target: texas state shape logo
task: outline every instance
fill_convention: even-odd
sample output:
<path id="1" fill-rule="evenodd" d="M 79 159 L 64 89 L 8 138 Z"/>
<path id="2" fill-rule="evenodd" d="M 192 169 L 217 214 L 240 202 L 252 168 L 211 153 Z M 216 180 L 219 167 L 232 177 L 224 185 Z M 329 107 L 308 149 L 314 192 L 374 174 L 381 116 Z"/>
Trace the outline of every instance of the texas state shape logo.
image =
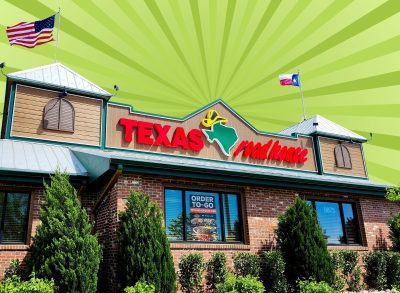
<path id="1" fill-rule="evenodd" d="M 222 116 L 220 116 L 216 110 L 210 109 L 206 116 L 201 123 L 204 127 L 211 129 L 204 129 L 202 130 L 205 136 L 210 143 L 215 141 L 226 156 L 230 156 L 230 152 L 235 145 L 239 139 L 238 135 L 235 128 L 224 125 L 228 122 L 228 119 Z"/>

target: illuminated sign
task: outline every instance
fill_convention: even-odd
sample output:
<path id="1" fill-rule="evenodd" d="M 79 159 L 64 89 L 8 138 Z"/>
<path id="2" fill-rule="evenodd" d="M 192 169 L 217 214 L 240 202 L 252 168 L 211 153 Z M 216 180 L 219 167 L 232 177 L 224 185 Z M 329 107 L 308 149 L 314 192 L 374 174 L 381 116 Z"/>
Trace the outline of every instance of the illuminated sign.
<path id="1" fill-rule="evenodd" d="M 200 151 L 204 147 L 203 134 L 200 129 L 192 129 L 186 133 L 184 127 L 176 127 L 173 131 L 172 136 L 169 137 L 171 126 L 169 125 L 161 125 L 161 124 L 135 120 L 131 119 L 121 118 L 118 123 L 124 127 L 124 140 L 129 143 L 133 140 L 133 133 L 136 128 L 135 139 L 138 144 L 159 146 L 162 145 L 168 148 L 179 148 L 186 150 Z"/>
<path id="2" fill-rule="evenodd" d="M 166 148 L 188 150 L 199 152 L 205 147 L 205 139 L 211 144 L 215 142 L 225 156 L 234 158 L 239 157 L 243 159 L 251 159 L 259 161 L 271 161 L 286 162 L 292 164 L 304 164 L 308 158 L 308 149 L 297 146 L 290 146 L 282 145 L 279 139 L 269 139 L 263 142 L 257 142 L 250 140 L 240 140 L 239 136 L 235 128 L 227 125 L 228 119 L 222 116 L 215 110 L 211 109 L 201 121 L 202 129 L 193 128 L 188 130 L 180 126 L 174 127 L 170 125 L 132 119 L 124 118 L 119 119 L 119 125 L 123 127 L 124 142 L 130 143 L 134 140 L 137 144 L 153 146 L 162 146 Z"/>

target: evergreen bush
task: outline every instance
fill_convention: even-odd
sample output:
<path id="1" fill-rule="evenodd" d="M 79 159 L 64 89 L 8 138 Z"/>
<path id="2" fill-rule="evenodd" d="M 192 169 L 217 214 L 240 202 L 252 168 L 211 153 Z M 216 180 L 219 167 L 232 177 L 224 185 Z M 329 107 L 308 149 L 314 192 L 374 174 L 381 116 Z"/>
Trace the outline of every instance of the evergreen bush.
<path id="1" fill-rule="evenodd" d="M 365 281 L 369 288 L 372 289 L 384 290 L 387 286 L 387 279 L 386 275 L 387 265 L 387 261 L 386 252 L 375 251 L 367 253 L 364 257 L 365 273 Z"/>
<path id="2" fill-rule="evenodd" d="M 227 261 L 226 257 L 224 253 L 218 252 L 220 253 L 217 253 L 213 254 L 207 263 L 206 268 L 206 281 L 207 287 L 210 292 L 215 292 L 216 288 L 217 285 L 224 282 L 227 275 L 228 274 Z"/>
<path id="3" fill-rule="evenodd" d="M 38 227 L 31 248 L 30 269 L 35 272 L 39 278 L 48 279 L 54 279 L 55 284 L 58 292 L 86 292 L 91 293 L 96 291 L 97 283 L 97 276 L 101 255 L 101 249 L 96 237 L 91 232 L 93 228 L 89 221 L 87 211 L 82 207 L 78 199 L 77 192 L 69 182 L 69 177 L 65 174 L 58 172 L 51 178 L 51 185 L 44 184 L 45 188 L 45 196 L 47 204 L 42 206 L 39 217 L 41 222 Z"/>
<path id="4" fill-rule="evenodd" d="M 119 231 L 120 249 L 120 264 L 121 270 L 120 274 L 123 287 L 135 285 L 138 281 L 144 281 L 155 286 L 155 291 L 167 293 L 176 292 L 176 277 L 169 243 L 164 229 L 162 226 L 162 216 L 158 205 L 150 199 L 145 193 L 132 191 L 128 199 L 126 210 L 120 214 L 120 220 L 121 222 Z"/>
<path id="5" fill-rule="evenodd" d="M 278 293 L 286 293 L 288 290 L 287 282 L 285 274 L 285 264 L 281 252 L 276 250 L 274 251 L 265 252 L 262 254 L 262 258 L 264 283 L 267 292 Z"/>
<path id="6" fill-rule="evenodd" d="M 346 281 L 345 277 L 343 273 L 343 259 L 339 251 L 334 251 L 332 252 L 331 253 L 331 258 L 335 274 L 334 279 L 332 284 L 332 288 L 339 291 L 343 291 L 346 285 Z"/>
<path id="7" fill-rule="evenodd" d="M 235 253 L 233 260 L 234 267 L 236 275 L 239 276 L 244 276 L 242 277 L 251 276 L 257 278 L 258 278 L 261 270 L 259 257 L 256 255 L 246 252 L 240 252 L 236 254 Z"/>
<path id="8" fill-rule="evenodd" d="M 187 293 L 198 293 L 202 292 L 202 274 L 205 268 L 205 264 L 202 255 L 198 253 L 192 253 L 183 255 L 179 263 L 179 281 L 181 285 L 182 292 Z"/>
<path id="9" fill-rule="evenodd" d="M 394 215 L 389 219 L 388 224 L 390 230 L 389 233 L 389 237 L 392 243 L 392 251 L 399 252 L 400 252 L 400 213 L 398 213 Z"/>
<path id="10" fill-rule="evenodd" d="M 217 293 L 263 293 L 265 290 L 263 284 L 254 277 L 249 275 L 245 277 L 241 276 L 236 276 L 232 274 L 229 274 L 226 279 L 224 283 L 217 285 Z"/>
<path id="11" fill-rule="evenodd" d="M 312 207 L 304 200 L 297 197 L 294 203 L 282 214 L 278 218 L 277 241 L 280 248 L 286 265 L 285 270 L 289 284 L 294 287 L 298 279 L 314 279 L 317 281 L 324 281 L 332 285 L 334 278 L 334 271 L 330 256 L 327 249 L 327 244 L 318 222 L 316 213 Z"/>
<path id="12" fill-rule="evenodd" d="M 387 252 L 386 257 L 387 266 L 386 267 L 386 271 L 387 285 L 390 289 L 397 288 L 395 289 L 400 289 L 400 253 L 396 252 Z"/>
<path id="13" fill-rule="evenodd" d="M 357 251 L 342 250 L 338 251 L 331 252 L 331 256 L 334 266 L 336 274 L 335 279 L 333 286 L 336 290 L 342 290 L 347 284 L 347 289 L 350 291 L 355 291 L 357 292 L 363 289 L 362 279 L 362 271 L 358 264 L 358 259 L 359 257 Z"/>
<path id="14" fill-rule="evenodd" d="M 54 281 L 52 280 L 50 281 L 36 278 L 33 273 L 28 281 L 22 281 L 20 277 L 16 276 L 15 275 L 4 280 L 4 282 L 0 284 L 0 293 L 54 293 Z"/>

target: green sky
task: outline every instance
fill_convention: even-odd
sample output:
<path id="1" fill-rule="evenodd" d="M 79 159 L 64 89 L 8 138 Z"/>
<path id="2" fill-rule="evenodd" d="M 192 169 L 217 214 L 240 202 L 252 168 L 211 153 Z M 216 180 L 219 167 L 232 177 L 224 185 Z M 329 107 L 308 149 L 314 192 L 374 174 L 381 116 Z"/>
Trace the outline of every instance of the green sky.
<path id="1" fill-rule="evenodd" d="M 56 59 L 112 93 L 113 84 L 118 84 L 121 90 L 112 100 L 130 104 L 139 110 L 181 117 L 220 97 L 259 129 L 272 132 L 280 130 L 301 120 L 301 104 L 297 87 L 280 87 L 277 75 L 300 70 L 308 116 L 319 114 L 366 137 L 372 132 L 374 138 L 364 146 L 370 179 L 400 185 L 400 0 L 378 1 L 345 0 L 327 1 L 208 0 L 110 1 L 71 0 L 67 1 L 0 0 L 2 15 L 0 19 L 0 60 L 7 63 L 6 73 L 52 63 Z M 60 41 L 56 56 L 55 42 L 32 49 L 9 46 L 5 31 L 6 27 L 22 21 L 32 21 L 49 17 L 61 5 Z M 5 77 L 0 75 L 0 92 L 4 93 Z"/>

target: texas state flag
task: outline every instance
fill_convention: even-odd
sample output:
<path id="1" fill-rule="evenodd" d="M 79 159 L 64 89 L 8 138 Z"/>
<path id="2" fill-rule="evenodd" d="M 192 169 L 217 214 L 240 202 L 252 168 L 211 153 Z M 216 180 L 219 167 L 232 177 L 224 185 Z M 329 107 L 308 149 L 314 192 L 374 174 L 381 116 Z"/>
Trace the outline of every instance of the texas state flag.
<path id="1" fill-rule="evenodd" d="M 298 73 L 293 73 L 295 74 L 285 74 L 279 75 L 280 84 L 283 86 L 291 85 L 292 86 L 300 86 L 299 75 Z"/>

